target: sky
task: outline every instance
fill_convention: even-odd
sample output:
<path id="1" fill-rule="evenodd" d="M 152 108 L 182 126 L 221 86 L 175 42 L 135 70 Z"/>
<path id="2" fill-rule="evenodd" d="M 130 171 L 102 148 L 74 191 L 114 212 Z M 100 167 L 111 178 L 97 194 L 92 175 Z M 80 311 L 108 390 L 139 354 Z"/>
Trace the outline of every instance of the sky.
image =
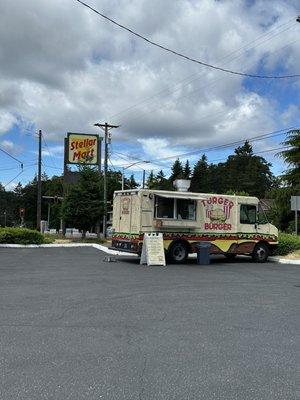
<path id="1" fill-rule="evenodd" d="M 93 124 L 97 122 L 121 125 L 112 131 L 109 166 L 118 170 L 124 167 L 127 175 L 134 173 L 137 180 L 141 179 L 143 170 L 157 172 L 162 168 L 167 176 L 177 155 L 193 152 L 179 157 L 184 164 L 187 158 L 193 166 L 205 149 L 280 130 L 284 133 L 251 143 L 254 150 L 271 162 L 273 174 L 280 175 L 286 167 L 275 151 L 266 151 L 280 147 L 288 129 L 300 126 L 300 78 L 271 80 L 247 78 L 211 69 L 178 57 L 153 46 L 112 24 L 74 0 L 23 0 L 16 3 L 9 0 L 1 0 L 0 27 L 0 148 L 16 158 L 14 160 L 0 151 L 0 182 L 10 191 L 19 181 L 24 185 L 33 178 L 37 169 L 37 130 L 43 131 L 43 169 L 49 176 L 62 174 L 63 164 L 63 141 L 68 132 L 101 133 Z M 299 0 L 234 0 L 85 0 L 89 5 L 125 26 L 158 43 L 195 59 L 236 71 L 264 75 L 291 75 L 300 73 L 300 23 L 295 21 L 300 12 Z M 209 161 L 223 160 L 234 151 L 233 147 L 206 152 Z M 148 161 L 128 167 L 140 160 Z M 17 159 L 24 164 L 23 171 Z"/>

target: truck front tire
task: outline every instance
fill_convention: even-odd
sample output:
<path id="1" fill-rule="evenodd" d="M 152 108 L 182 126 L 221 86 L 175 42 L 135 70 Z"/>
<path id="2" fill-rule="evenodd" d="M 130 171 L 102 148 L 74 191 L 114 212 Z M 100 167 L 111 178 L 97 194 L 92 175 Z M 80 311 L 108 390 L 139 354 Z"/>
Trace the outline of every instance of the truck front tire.
<path id="1" fill-rule="evenodd" d="M 170 247 L 168 251 L 168 256 L 171 262 L 176 264 L 180 264 L 185 262 L 188 256 L 188 250 L 187 245 L 183 242 L 181 242 L 177 241 L 179 242 L 174 242 Z"/>
<path id="2" fill-rule="evenodd" d="M 269 254 L 269 250 L 266 244 L 262 243 L 257 243 L 254 248 L 252 255 L 252 257 L 253 261 L 259 263 L 263 263 L 267 261 Z"/>

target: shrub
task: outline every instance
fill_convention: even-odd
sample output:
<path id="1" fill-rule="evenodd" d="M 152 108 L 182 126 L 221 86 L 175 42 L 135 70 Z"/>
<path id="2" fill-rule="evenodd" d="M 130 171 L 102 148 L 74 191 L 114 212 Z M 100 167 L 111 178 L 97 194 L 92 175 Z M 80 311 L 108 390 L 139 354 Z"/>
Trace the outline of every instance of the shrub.
<path id="1" fill-rule="evenodd" d="M 284 233 L 280 232 L 282 233 L 279 233 L 279 242 L 278 247 L 274 250 L 274 255 L 285 255 L 300 249 L 300 237 L 295 235 Z"/>
<path id="2" fill-rule="evenodd" d="M 40 232 L 33 230 L 22 228 L 0 228 L 0 243 L 3 244 L 40 244 L 44 243 L 44 237 Z"/>

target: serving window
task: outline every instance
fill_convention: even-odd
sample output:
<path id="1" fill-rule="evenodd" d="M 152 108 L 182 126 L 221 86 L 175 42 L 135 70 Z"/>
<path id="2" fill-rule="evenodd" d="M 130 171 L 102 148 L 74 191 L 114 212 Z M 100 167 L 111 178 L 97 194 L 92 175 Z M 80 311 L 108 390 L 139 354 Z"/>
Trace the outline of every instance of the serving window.
<path id="1" fill-rule="evenodd" d="M 196 200 L 186 199 L 171 198 L 156 196 L 155 201 L 155 218 L 163 218 L 181 220 L 196 220 Z"/>

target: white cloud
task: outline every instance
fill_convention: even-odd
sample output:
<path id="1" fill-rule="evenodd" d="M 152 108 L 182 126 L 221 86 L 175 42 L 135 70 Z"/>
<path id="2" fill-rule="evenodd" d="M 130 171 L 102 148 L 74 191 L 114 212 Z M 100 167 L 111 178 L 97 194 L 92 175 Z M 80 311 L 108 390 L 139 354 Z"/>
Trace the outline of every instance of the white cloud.
<path id="1" fill-rule="evenodd" d="M 10 130 L 16 122 L 17 121 L 14 115 L 11 113 L 7 111 L 1 111 L 1 108 L 0 111 L 0 134 L 3 134 Z"/>
<path id="2" fill-rule="evenodd" d="M 244 138 L 275 129 L 280 124 L 296 118 L 293 108 L 298 99 L 289 99 L 288 110 L 280 115 L 280 103 L 269 94 L 278 87 L 275 82 L 256 82 L 253 87 L 244 86 L 242 77 L 231 76 L 184 61 L 149 45 L 101 19 L 75 2 L 23 0 L 16 8 L 10 0 L 3 0 L 0 18 L 1 75 L 0 84 L 0 134 L 9 131 L 15 123 L 35 125 L 46 133 L 48 141 L 62 139 L 68 131 L 98 132 L 92 125 L 98 121 L 121 124 L 120 128 L 113 131 L 113 141 L 134 143 L 147 158 L 157 159 L 202 147 Z M 295 33 L 299 26 L 291 20 L 296 16 L 296 2 L 275 0 L 269 8 L 263 0 L 254 2 L 251 6 L 241 0 L 233 2 L 205 0 L 195 2 L 187 0 L 178 1 L 114 0 L 90 0 L 91 5 L 154 40 L 196 58 L 237 70 L 253 72 L 264 65 L 268 73 L 273 73 L 275 66 L 292 74 L 300 70 L 300 45 L 295 40 Z M 295 81 L 281 81 L 278 85 L 288 92 Z M 44 155 L 55 156 L 58 150 L 53 147 L 50 151 L 46 149 Z M 263 36 L 267 29 L 273 29 L 270 34 Z"/>

